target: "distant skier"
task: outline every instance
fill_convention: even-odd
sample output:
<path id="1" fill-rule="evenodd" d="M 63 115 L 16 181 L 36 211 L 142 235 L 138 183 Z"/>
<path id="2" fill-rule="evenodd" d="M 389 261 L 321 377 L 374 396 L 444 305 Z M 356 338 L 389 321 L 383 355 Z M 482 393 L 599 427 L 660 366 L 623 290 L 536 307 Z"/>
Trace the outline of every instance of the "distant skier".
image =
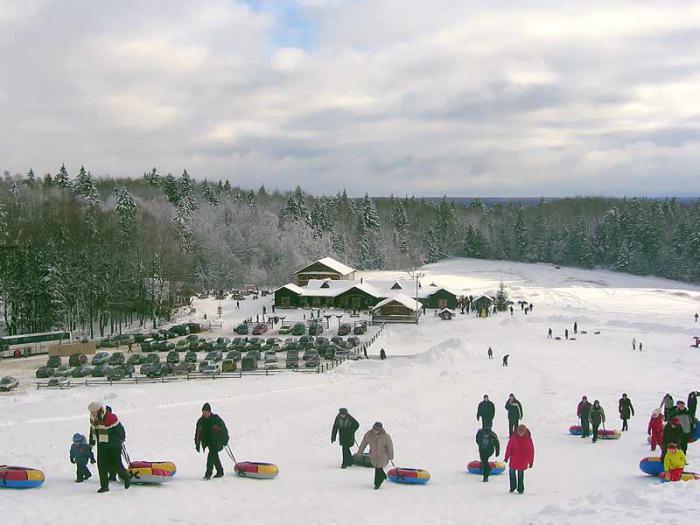
<path id="1" fill-rule="evenodd" d="M 341 468 L 344 469 L 353 465 L 353 460 L 350 448 L 355 444 L 355 433 L 359 427 L 359 423 L 351 416 L 346 408 L 340 408 L 336 417 L 332 428 L 331 443 L 335 442 L 337 435 L 339 444 L 342 448 L 342 461 Z"/>
<path id="2" fill-rule="evenodd" d="M 384 469 L 394 457 L 393 443 L 389 434 L 385 431 L 381 422 L 375 422 L 371 430 L 367 432 L 359 446 L 359 451 L 358 453 L 361 457 L 366 447 L 370 447 L 369 455 L 371 463 L 375 470 L 374 479 L 374 489 L 379 489 L 386 477 Z"/>
<path id="3" fill-rule="evenodd" d="M 534 307 L 532 303 L 529 303 L 529 310 L 532 311 Z"/>
<path id="4" fill-rule="evenodd" d="M 600 404 L 599 400 L 595 400 L 591 409 L 589 418 L 591 423 L 592 429 L 592 441 L 593 443 L 597 442 L 598 438 L 598 434 L 600 425 L 604 425 L 606 420 L 604 410 Z"/>
<path id="5" fill-rule="evenodd" d="M 387 356 L 385 351 L 382 347 L 382 349 L 380 349 L 380 360 L 385 360 Z"/>
<path id="6" fill-rule="evenodd" d="M 577 334 L 578 328 L 577 322 L 575 321 L 573 326 L 573 330 L 574 334 Z"/>
<path id="7" fill-rule="evenodd" d="M 482 424 L 482 428 L 492 428 L 493 424 L 493 420 L 495 416 L 495 407 L 493 403 L 489 399 L 488 395 L 483 395 L 483 401 L 479 403 L 477 411 L 477 421 L 481 420 Z"/>
<path id="8" fill-rule="evenodd" d="M 500 452 L 500 444 L 497 436 L 490 427 L 484 427 L 477 432 L 476 437 L 476 442 L 478 446 L 480 460 L 482 466 L 483 482 L 488 482 L 490 471 L 489 460 L 495 451 L 495 456 L 499 456 Z"/>
<path id="9" fill-rule="evenodd" d="M 618 406 L 620 417 L 623 422 L 622 431 L 628 431 L 628 421 L 634 414 L 634 409 L 631 400 L 627 396 L 627 394 L 623 393 L 621 398 L 619 399 Z"/>
<path id="10" fill-rule="evenodd" d="M 636 350 L 636 338 L 633 338 L 632 340 L 632 344 L 633 350 Z"/>
<path id="11" fill-rule="evenodd" d="M 569 334 L 568 329 L 565 329 L 565 339 L 568 340 L 569 338 Z"/>
<path id="12" fill-rule="evenodd" d="M 507 355 L 504 355 L 502 361 L 502 365 L 503 367 L 507 367 L 508 365 L 509 354 L 505 354 Z"/>
<path id="13" fill-rule="evenodd" d="M 664 418 L 665 421 L 669 421 L 671 416 L 671 412 L 673 411 L 674 407 L 674 401 L 672 396 L 668 392 L 663 398 L 660 408 L 663 410 Z"/>
<path id="14" fill-rule="evenodd" d="M 638 347 L 639 345 L 639 351 L 642 352 L 643 344 L 640 340 Z"/>
<path id="15" fill-rule="evenodd" d="M 553 335 L 552 328 L 550 328 L 549 327 L 548 332 L 547 338 L 550 339 L 554 336 Z"/>
<path id="16" fill-rule="evenodd" d="M 590 434 L 590 428 L 589 424 L 590 412 L 592 405 L 588 402 L 587 398 L 588 397 L 584 395 L 579 403 L 577 407 L 577 417 L 579 418 L 582 431 L 581 438 L 587 438 Z"/>
<path id="17" fill-rule="evenodd" d="M 238 299 L 236 302 L 236 309 L 240 309 L 240 303 Z"/>
<path id="18" fill-rule="evenodd" d="M 507 412 L 508 419 L 509 437 L 515 432 L 520 421 L 523 417 L 523 413 L 522 404 L 515 397 L 511 392 L 508 399 L 505 404 L 505 409 Z"/>
<path id="19" fill-rule="evenodd" d="M 522 424 L 517 427 L 517 431 L 510 437 L 507 446 L 504 459 L 509 463 L 509 470 L 510 492 L 513 493 L 516 489 L 521 495 L 524 491 L 524 471 L 529 468 L 533 468 L 534 458 L 534 447 L 530 431 L 525 425 Z"/>
<path id="20" fill-rule="evenodd" d="M 493 351 L 491 347 L 489 347 L 487 352 L 488 356 L 489 359 L 493 359 Z"/>
<path id="21" fill-rule="evenodd" d="M 511 316 L 513 316 L 513 312 L 514 312 L 512 304 L 509 308 Z"/>
<path id="22" fill-rule="evenodd" d="M 194 441 L 197 452 L 200 452 L 200 447 L 204 451 L 209 448 L 204 479 L 209 480 L 212 476 L 213 469 L 216 468 L 216 474 L 212 477 L 217 478 L 223 477 L 224 473 L 219 456 L 219 452 L 228 445 L 229 439 L 229 435 L 225 424 L 221 417 L 216 414 L 212 413 L 211 408 L 209 403 L 205 403 L 202 407 L 202 415 L 197 422 Z"/>
<path id="23" fill-rule="evenodd" d="M 696 323 L 698 322 L 699 314 L 696 312 L 694 316 L 695 321 Z"/>
<path id="24" fill-rule="evenodd" d="M 663 439 L 663 416 L 657 407 L 652 413 L 648 426 L 647 432 L 649 436 L 649 441 L 652 451 L 656 450 L 657 445 L 662 447 Z"/>

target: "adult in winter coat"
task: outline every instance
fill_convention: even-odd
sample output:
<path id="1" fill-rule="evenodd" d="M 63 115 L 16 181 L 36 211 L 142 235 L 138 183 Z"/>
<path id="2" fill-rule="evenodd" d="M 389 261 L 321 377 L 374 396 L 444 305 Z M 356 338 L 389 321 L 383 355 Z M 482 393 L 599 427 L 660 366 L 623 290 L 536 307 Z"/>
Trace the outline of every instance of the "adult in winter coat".
<path id="1" fill-rule="evenodd" d="M 663 439 L 663 417 L 660 410 L 657 408 L 652 412 L 648 427 L 649 442 L 651 446 L 652 451 L 656 450 L 657 445 L 662 447 Z"/>
<path id="2" fill-rule="evenodd" d="M 374 487 L 376 491 L 387 477 L 384 471 L 384 467 L 388 465 L 389 461 L 393 460 L 394 454 L 393 443 L 390 436 L 386 433 L 381 422 L 375 422 L 371 430 L 366 433 L 359 447 L 359 454 L 362 455 L 366 447 L 370 447 L 369 455 L 371 464 L 375 468 L 374 479 Z"/>
<path id="3" fill-rule="evenodd" d="M 477 421 L 481 420 L 482 424 L 482 428 L 492 428 L 495 415 L 495 407 L 493 403 L 489 399 L 488 395 L 484 395 L 483 401 L 479 403 L 477 411 Z"/>
<path id="4" fill-rule="evenodd" d="M 207 480 L 211 479 L 214 467 L 216 469 L 215 479 L 224 476 L 223 469 L 219 456 L 219 452 L 228 444 L 229 438 L 228 431 L 224 422 L 217 414 L 212 413 L 211 408 L 209 403 L 205 403 L 202 408 L 202 416 L 197 420 L 195 435 L 194 439 L 197 452 L 199 452 L 201 447 L 202 451 L 209 449 L 207 457 L 206 468 L 204 479 Z"/>
<path id="5" fill-rule="evenodd" d="M 598 431 L 601 424 L 604 425 L 606 420 L 604 411 L 598 400 L 595 400 L 590 410 L 590 414 L 589 418 L 591 423 L 593 436 L 592 441 L 593 443 L 597 442 L 598 438 Z"/>
<path id="6" fill-rule="evenodd" d="M 491 347 L 489 347 L 487 353 L 489 359 L 493 359 L 493 351 Z"/>
<path id="7" fill-rule="evenodd" d="M 515 398 L 514 394 L 511 393 L 505 405 L 505 410 L 507 411 L 508 419 L 509 437 L 515 432 L 520 421 L 523 417 L 523 412 L 522 405 L 519 400 Z"/>
<path id="8" fill-rule="evenodd" d="M 509 439 L 505 454 L 505 459 L 509 464 L 509 469 L 510 491 L 512 493 L 517 489 L 521 495 L 524 491 L 524 471 L 528 468 L 532 468 L 534 461 L 534 447 L 530 431 L 525 425 L 521 424 L 517 428 L 516 432 Z"/>
<path id="9" fill-rule="evenodd" d="M 694 430 L 695 423 L 695 419 L 687 408 L 684 401 L 678 400 L 675 407 L 671 412 L 671 417 L 679 420 L 679 424 L 685 437 L 682 442 L 675 441 L 682 449 L 686 453 L 688 443 Z"/>
<path id="10" fill-rule="evenodd" d="M 121 454 L 116 458 L 116 463 L 112 463 L 109 474 L 109 481 L 116 481 L 119 468 L 123 466 Z M 118 437 L 119 440 L 123 443 L 126 439 L 126 433 L 124 427 L 120 421 L 115 428 L 115 433 Z M 108 414 L 112 413 L 112 408 L 106 404 L 105 408 L 105 413 Z"/>
<path id="11" fill-rule="evenodd" d="M 689 393 L 687 403 L 687 407 L 691 415 L 694 417 L 696 416 L 697 404 L 697 397 L 698 393 L 699 392 L 693 391 Z"/>
<path id="12" fill-rule="evenodd" d="M 90 414 L 90 446 L 97 445 L 97 462 L 100 481 L 100 488 L 97 493 L 109 492 L 109 478 L 110 472 L 116 472 L 123 481 L 126 490 L 130 485 L 130 474 L 123 466 L 121 462 L 121 454 L 123 441 L 122 426 L 120 431 L 120 423 L 116 415 L 112 412 L 107 412 L 100 402 L 91 402 L 88 407 Z"/>
<path id="13" fill-rule="evenodd" d="M 579 418 L 582 431 L 581 438 L 587 438 L 590 434 L 590 424 L 589 426 L 590 412 L 592 405 L 587 401 L 587 396 L 583 396 L 577 407 L 577 417 Z"/>
<path id="14" fill-rule="evenodd" d="M 623 393 L 618 403 L 618 409 L 620 417 L 623 422 L 622 431 L 628 431 L 628 421 L 634 414 L 634 409 L 631 400 L 628 398 L 626 393 Z"/>
<path id="15" fill-rule="evenodd" d="M 668 421 L 672 418 L 671 413 L 673 410 L 675 405 L 674 404 L 673 398 L 668 392 L 663 398 L 660 408 L 663 410 L 664 418 L 665 421 Z"/>
<path id="16" fill-rule="evenodd" d="M 480 460 L 482 465 L 483 481 L 487 483 L 490 474 L 489 459 L 494 453 L 497 457 L 500 453 L 500 444 L 497 435 L 493 432 L 491 428 L 481 428 L 476 435 L 476 442 L 478 447 Z"/>
<path id="17" fill-rule="evenodd" d="M 339 438 L 339 443 L 342 448 L 342 461 L 341 468 L 345 469 L 353 464 L 352 454 L 350 448 L 355 444 L 355 433 L 359 427 L 359 423 L 351 416 L 346 408 L 340 408 L 335 420 L 332 428 L 331 443 L 335 442 L 337 435 Z"/>
<path id="18" fill-rule="evenodd" d="M 667 451 L 664 460 L 664 471 L 666 472 L 668 481 L 680 481 L 683 470 L 686 464 L 686 457 L 684 452 L 678 449 L 676 443 L 669 443 Z"/>
<path id="19" fill-rule="evenodd" d="M 671 443 L 673 443 L 680 447 L 685 452 L 687 449 L 687 442 L 685 442 L 685 437 L 678 418 L 673 417 L 663 430 L 663 434 L 661 459 L 664 459 L 668 448 Z"/>

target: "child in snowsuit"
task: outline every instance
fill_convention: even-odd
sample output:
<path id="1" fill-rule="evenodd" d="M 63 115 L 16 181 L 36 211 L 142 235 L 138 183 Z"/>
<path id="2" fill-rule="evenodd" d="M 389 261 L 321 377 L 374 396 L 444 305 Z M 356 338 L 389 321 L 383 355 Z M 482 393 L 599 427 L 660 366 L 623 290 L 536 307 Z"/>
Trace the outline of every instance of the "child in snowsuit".
<path id="1" fill-rule="evenodd" d="M 648 434 L 650 438 L 651 451 L 655 451 L 657 446 L 662 446 L 663 440 L 663 417 L 660 410 L 657 408 L 652 413 L 648 426 Z"/>
<path id="2" fill-rule="evenodd" d="M 680 481 L 683 470 L 686 464 L 686 457 L 684 452 L 678 448 L 675 443 L 670 443 L 668 446 L 667 452 L 664 459 L 664 470 L 666 473 L 666 481 Z"/>
<path id="3" fill-rule="evenodd" d="M 80 483 L 90 478 L 92 475 L 87 466 L 88 461 L 93 464 L 96 463 L 92 449 L 88 443 L 86 437 L 81 434 L 77 433 L 73 435 L 71 448 L 70 449 L 70 462 L 76 464 L 76 483 Z"/>

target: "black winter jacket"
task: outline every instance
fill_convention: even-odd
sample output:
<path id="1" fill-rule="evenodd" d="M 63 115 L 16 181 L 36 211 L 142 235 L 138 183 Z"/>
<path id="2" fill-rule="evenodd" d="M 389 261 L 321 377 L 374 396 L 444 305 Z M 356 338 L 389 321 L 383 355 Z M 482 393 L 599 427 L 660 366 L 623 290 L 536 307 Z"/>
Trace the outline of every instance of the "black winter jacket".
<path id="1" fill-rule="evenodd" d="M 489 456 L 495 452 L 497 457 L 500 453 L 500 444 L 497 436 L 491 429 L 480 429 L 476 435 L 476 441 L 480 453 L 485 453 Z"/>
<path id="2" fill-rule="evenodd" d="M 512 402 L 508 400 L 505 405 L 505 408 L 508 414 L 508 419 L 512 421 L 519 420 L 523 418 L 523 412 L 522 405 L 517 399 Z"/>
<path id="3" fill-rule="evenodd" d="M 634 409 L 630 399 L 628 398 L 620 398 L 619 401 L 618 408 L 621 419 L 626 420 L 631 418 L 631 416 L 634 416 Z"/>
<path id="4" fill-rule="evenodd" d="M 195 445 L 200 445 L 204 448 L 209 448 L 216 451 L 220 451 L 228 444 L 229 436 L 226 426 L 222 419 L 216 414 L 212 414 L 207 418 L 201 416 L 197 422 L 195 436 Z"/>
<path id="5" fill-rule="evenodd" d="M 481 418 L 486 421 L 493 421 L 495 414 L 495 408 L 494 403 L 490 401 L 483 401 L 479 403 L 477 413 L 477 421 Z"/>
<path id="6" fill-rule="evenodd" d="M 336 416 L 332 429 L 331 441 L 334 442 L 339 433 L 339 442 L 340 446 L 349 447 L 355 443 L 355 433 L 359 428 L 359 424 L 349 413 L 345 418 L 344 422 L 340 415 Z"/>

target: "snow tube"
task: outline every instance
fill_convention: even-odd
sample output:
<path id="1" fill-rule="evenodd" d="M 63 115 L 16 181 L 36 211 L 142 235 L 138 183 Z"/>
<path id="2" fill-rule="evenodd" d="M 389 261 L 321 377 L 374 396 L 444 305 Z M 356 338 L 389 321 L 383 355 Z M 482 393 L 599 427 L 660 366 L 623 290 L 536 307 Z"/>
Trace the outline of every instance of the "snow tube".
<path id="1" fill-rule="evenodd" d="M 692 472 L 682 472 L 680 481 L 687 481 L 700 480 L 700 474 Z M 666 478 L 667 474 L 665 471 L 659 474 L 659 476 L 663 482 L 669 482 Z"/>
<path id="2" fill-rule="evenodd" d="M 642 459 L 639 464 L 640 470 L 646 474 L 653 476 L 659 476 L 664 470 L 663 463 L 660 457 L 648 457 Z"/>
<path id="3" fill-rule="evenodd" d="M 5 488 L 14 488 L 21 489 L 38 487 L 46 480 L 43 472 L 37 469 L 22 467 L 0 465 L 0 487 Z"/>
<path id="4" fill-rule="evenodd" d="M 172 462 L 163 461 L 157 462 L 135 461 L 130 463 L 128 469 L 132 476 L 131 483 L 157 484 L 167 482 L 173 479 L 176 472 L 176 465 Z"/>
<path id="5" fill-rule="evenodd" d="M 496 475 L 500 474 L 504 472 L 506 467 L 505 463 L 498 461 L 489 461 L 490 470 L 490 475 Z M 483 474 L 481 461 L 477 460 L 468 463 L 467 468 L 468 472 L 472 474 Z"/>
<path id="6" fill-rule="evenodd" d="M 388 475 L 389 480 L 393 482 L 405 484 L 418 484 L 422 485 L 427 483 L 430 479 L 430 473 L 422 469 L 404 468 L 393 468 L 389 470 Z"/>
<path id="7" fill-rule="evenodd" d="M 278 476 L 279 471 L 278 467 L 272 463 L 255 462 L 245 461 L 247 462 L 236 463 L 234 469 L 235 473 L 242 477 L 257 479 L 273 479 Z"/>
<path id="8" fill-rule="evenodd" d="M 598 434 L 599 439 L 619 439 L 622 433 L 616 430 L 604 429 L 599 429 Z M 574 425 L 569 428 L 569 431 L 572 435 L 579 436 L 583 433 L 580 425 Z M 591 435 L 592 437 L 592 430 Z"/>
<path id="9" fill-rule="evenodd" d="M 365 453 L 361 455 L 357 454 L 353 454 L 353 464 L 358 466 L 367 467 L 372 467 L 372 466 L 369 454 Z"/>

